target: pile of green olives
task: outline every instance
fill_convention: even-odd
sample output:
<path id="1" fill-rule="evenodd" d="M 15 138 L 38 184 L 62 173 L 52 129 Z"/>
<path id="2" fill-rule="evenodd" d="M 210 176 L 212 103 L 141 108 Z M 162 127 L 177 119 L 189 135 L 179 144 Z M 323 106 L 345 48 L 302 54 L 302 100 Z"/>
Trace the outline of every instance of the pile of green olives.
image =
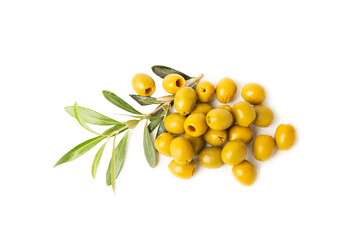
<path id="1" fill-rule="evenodd" d="M 189 179 L 194 175 L 197 166 L 212 169 L 219 168 L 225 165 L 232 165 L 232 172 L 235 179 L 245 186 L 251 186 L 257 178 L 257 171 L 251 161 L 246 160 L 248 154 L 247 145 L 252 143 L 252 156 L 259 161 L 266 161 L 272 157 L 276 147 L 280 150 L 289 150 L 295 142 L 296 136 L 295 128 L 290 124 L 281 124 L 277 127 L 274 136 L 257 134 L 253 130 L 257 127 L 263 128 L 270 126 L 274 118 L 274 114 L 270 107 L 263 105 L 266 95 L 266 91 L 262 85 L 255 83 L 248 83 L 242 86 L 240 94 L 243 100 L 239 101 L 232 105 L 227 105 L 232 101 L 238 90 L 238 84 L 232 79 L 227 77 L 220 80 L 216 87 L 210 82 L 202 81 L 197 84 L 196 88 L 187 86 L 187 82 L 180 74 L 169 74 L 163 80 L 162 86 L 167 93 L 174 94 L 174 111 L 165 118 L 164 125 L 167 131 L 159 135 L 155 141 L 155 147 L 159 153 L 173 159 L 167 167 L 174 176 L 184 179 Z M 155 90 L 155 84 L 151 77 L 144 74 L 136 74 L 132 81 L 133 88 L 140 96 L 150 96 Z M 222 104 L 218 107 L 213 106 L 215 99 Z"/>

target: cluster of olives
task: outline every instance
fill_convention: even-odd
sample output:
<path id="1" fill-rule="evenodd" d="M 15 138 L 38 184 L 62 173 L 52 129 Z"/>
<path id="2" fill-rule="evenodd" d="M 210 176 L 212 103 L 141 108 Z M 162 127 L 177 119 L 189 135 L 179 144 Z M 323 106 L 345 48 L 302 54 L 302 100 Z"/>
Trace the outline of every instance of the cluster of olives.
<path id="1" fill-rule="evenodd" d="M 164 121 L 164 125 L 167 131 L 158 136 L 155 141 L 155 147 L 159 153 L 173 158 L 168 167 L 172 174 L 180 178 L 187 179 L 193 176 L 196 169 L 196 165 L 193 159 L 196 154 L 198 162 L 204 168 L 219 168 L 224 164 L 233 166 L 232 171 L 235 178 L 242 184 L 248 186 L 252 185 L 256 179 L 257 175 L 255 167 L 245 159 L 247 152 L 246 144 L 251 143 L 253 139 L 252 124 L 259 127 L 268 127 L 273 119 L 273 112 L 269 107 L 261 105 L 265 98 L 266 94 L 265 90 L 260 84 L 254 83 L 245 84 L 241 91 L 241 96 L 246 101 L 240 101 L 231 106 L 227 105 L 233 98 L 237 91 L 237 85 L 231 78 L 224 78 L 220 80 L 216 87 L 211 82 L 202 81 L 197 85 L 195 90 L 187 86 L 184 78 L 178 74 L 169 74 L 163 80 L 163 87 L 169 94 L 175 94 L 174 101 L 174 106 L 177 112 L 169 114 Z M 282 124 L 277 127 L 274 138 L 268 135 L 259 135 L 255 137 L 252 146 L 252 151 L 256 160 L 263 161 L 268 159 L 273 155 L 276 145 L 279 150 L 288 150 L 295 143 L 295 128 L 289 124 Z M 133 86 L 138 95 L 149 96 L 155 91 L 155 82 L 149 77 L 136 75 L 133 79 Z M 213 108 L 209 103 L 215 94 L 220 103 L 225 104 L 217 108 Z"/>

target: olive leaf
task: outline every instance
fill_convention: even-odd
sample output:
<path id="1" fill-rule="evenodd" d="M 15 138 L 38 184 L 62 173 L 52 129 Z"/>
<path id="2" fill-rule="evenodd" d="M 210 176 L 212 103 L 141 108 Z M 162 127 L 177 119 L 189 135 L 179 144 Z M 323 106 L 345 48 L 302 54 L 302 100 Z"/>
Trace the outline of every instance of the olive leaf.
<path id="1" fill-rule="evenodd" d="M 166 66 L 158 65 L 156 65 L 152 67 L 152 71 L 157 75 L 162 78 L 163 78 L 169 74 L 178 74 L 182 76 L 186 80 L 191 79 L 191 77 L 187 75 L 186 74 L 179 71 Z"/>
<path id="2" fill-rule="evenodd" d="M 54 166 L 55 167 L 61 164 L 74 160 L 82 155 L 91 149 L 95 146 L 106 137 L 102 136 L 98 136 L 93 138 L 92 138 L 76 146 L 68 152 L 57 161 Z"/>
<path id="3" fill-rule="evenodd" d="M 117 146 L 115 150 L 115 170 L 114 174 L 116 180 L 117 179 L 119 175 L 122 168 L 123 163 L 125 158 L 125 153 L 127 141 L 129 133 L 129 131 L 128 130 L 122 139 Z M 111 176 L 111 163 L 110 161 L 109 166 L 106 175 L 106 182 L 107 186 L 111 185 L 112 181 Z"/>
<path id="4" fill-rule="evenodd" d="M 160 135 L 165 132 L 167 132 L 167 131 L 164 124 L 165 119 L 169 113 L 168 111 L 163 117 L 161 121 L 160 122 L 156 135 L 156 138 Z"/>
<path id="5" fill-rule="evenodd" d="M 75 117 L 81 126 L 85 128 L 87 130 L 97 135 L 101 135 L 102 134 L 98 133 L 90 128 L 85 122 L 82 117 L 78 109 L 78 106 L 76 102 L 75 101 L 74 108 L 74 113 Z"/>
<path id="6" fill-rule="evenodd" d="M 92 168 L 91 172 L 94 179 L 95 179 L 99 163 L 103 153 L 106 145 L 107 144 L 107 140 L 101 147 L 96 154 L 93 161 Z"/>
<path id="7" fill-rule="evenodd" d="M 111 156 L 110 164 L 111 168 L 110 169 L 110 175 L 112 188 L 115 194 L 116 185 L 115 178 L 115 146 L 116 136 L 115 134 L 113 141 L 112 158 Z"/>
<path id="8" fill-rule="evenodd" d="M 142 115 L 142 113 L 141 113 L 135 109 L 125 101 L 119 97 L 115 94 L 109 91 L 103 90 L 103 94 L 106 99 L 110 102 L 114 104 L 116 106 L 128 112 L 139 115 Z"/>
<path id="9" fill-rule="evenodd" d="M 129 96 L 132 98 L 138 103 L 142 106 L 154 104 L 158 104 L 163 102 L 162 101 L 158 101 L 156 98 L 152 97 L 140 96 L 141 95 L 130 94 Z"/>
<path id="10" fill-rule="evenodd" d="M 98 125 L 116 125 L 121 123 L 117 121 L 108 117 L 93 110 L 86 108 L 78 106 L 78 111 L 79 113 L 82 117 L 84 122 L 91 124 Z M 75 118 L 74 107 L 75 106 L 69 106 L 64 108 L 66 112 L 70 114 L 71 116 Z"/>
<path id="11" fill-rule="evenodd" d="M 150 166 L 154 168 L 155 167 L 157 163 L 156 156 L 156 152 L 153 141 L 152 140 L 147 123 L 146 123 L 144 128 L 143 145 L 145 156 Z"/>
<path id="12" fill-rule="evenodd" d="M 116 133 L 118 134 L 128 129 L 127 125 L 124 123 L 119 124 L 121 125 L 116 125 L 106 130 L 102 133 L 102 135 L 111 136 L 115 134 Z"/>
<path id="13" fill-rule="evenodd" d="M 126 123 L 127 127 L 130 129 L 134 129 L 138 124 L 141 120 L 128 120 Z"/>

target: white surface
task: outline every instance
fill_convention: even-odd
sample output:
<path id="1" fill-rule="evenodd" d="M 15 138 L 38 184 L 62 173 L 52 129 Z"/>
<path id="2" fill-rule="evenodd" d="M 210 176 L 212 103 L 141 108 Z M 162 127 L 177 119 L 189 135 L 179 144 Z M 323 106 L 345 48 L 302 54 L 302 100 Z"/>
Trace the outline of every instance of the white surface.
<path id="1" fill-rule="evenodd" d="M 359 1 L 218 1 L 182 1 L 174 4 L 169 1 L 0 1 L 0 92 L 1 116 L 0 219 L 1 223 L 0 239 L 241 239 L 359 239 L 359 182 L 359 97 L 360 64 Z M 243 187 L 233 179 L 230 167 L 225 166 L 217 170 L 200 169 L 191 180 L 185 181 L 174 178 L 167 169 L 169 158 L 161 158 L 157 167 L 151 170 L 142 153 L 142 127 L 131 133 L 126 161 L 117 183 L 117 192 L 115 196 L 110 188 L 105 186 L 105 174 L 109 157 L 109 146 L 100 164 L 97 179 L 93 181 L 90 171 L 95 149 L 72 162 L 53 169 L 53 164 L 67 151 L 77 144 L 93 136 L 80 127 L 62 108 L 77 101 L 79 105 L 88 107 L 118 119 L 120 111 L 102 97 L 101 89 L 111 90 L 133 103 L 126 95 L 132 93 L 130 79 L 137 72 L 151 73 L 150 67 L 156 64 L 168 65 L 192 75 L 205 74 L 204 79 L 214 82 L 227 75 L 238 81 L 240 89 L 245 82 L 255 81 L 265 85 L 268 95 L 266 103 L 275 110 L 276 118 L 272 128 L 261 131 L 272 134 L 277 123 L 293 123 L 298 132 L 298 140 L 294 148 L 286 152 L 277 151 L 272 159 L 262 164 L 258 163 L 259 179 L 252 188 Z M 156 77 L 158 90 L 162 82 Z"/>

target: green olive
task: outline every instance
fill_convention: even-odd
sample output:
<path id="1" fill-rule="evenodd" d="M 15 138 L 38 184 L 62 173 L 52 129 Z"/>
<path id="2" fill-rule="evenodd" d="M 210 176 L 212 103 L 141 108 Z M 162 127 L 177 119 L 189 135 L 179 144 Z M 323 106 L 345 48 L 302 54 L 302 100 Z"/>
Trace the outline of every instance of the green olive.
<path id="1" fill-rule="evenodd" d="M 198 104 L 197 104 L 191 113 L 197 113 L 199 112 L 204 114 L 205 116 L 212 108 L 212 106 L 210 104 L 206 103 L 200 103 Z"/>
<path id="2" fill-rule="evenodd" d="M 221 155 L 222 149 L 217 147 L 209 147 L 205 148 L 200 152 L 198 157 L 198 161 L 200 165 L 206 168 L 218 168 L 222 166 L 223 164 L 221 157 Z"/>
<path id="3" fill-rule="evenodd" d="M 273 119 L 273 112 L 269 107 L 262 105 L 255 105 L 253 107 L 256 113 L 256 118 L 254 122 L 255 125 L 261 127 L 268 127 L 271 123 Z"/>
<path id="4" fill-rule="evenodd" d="M 149 76 L 147 74 L 141 73 L 137 73 L 132 79 L 132 86 L 136 93 L 141 96 L 150 96 L 154 93 L 155 89 L 156 89 L 154 80 Z"/>
<path id="5" fill-rule="evenodd" d="M 155 141 L 155 147 L 157 151 L 163 155 L 167 156 L 171 156 L 170 149 L 170 145 L 171 141 L 175 138 L 172 134 L 164 132 L 157 137 Z"/>
<path id="6" fill-rule="evenodd" d="M 190 163 L 186 164 L 180 164 L 178 163 L 174 160 L 172 160 L 168 166 L 169 169 L 172 174 L 178 178 L 187 179 L 191 178 L 194 174 L 196 169 L 196 165 L 192 160 Z"/>
<path id="7" fill-rule="evenodd" d="M 178 137 L 171 141 L 170 146 L 170 151 L 171 155 L 177 163 L 181 164 L 185 164 L 189 163 L 192 159 L 194 154 L 193 148 L 189 140 L 184 137 Z"/>
<path id="8" fill-rule="evenodd" d="M 242 98 L 246 101 L 254 105 L 256 105 L 261 104 L 264 100 L 266 96 L 266 93 L 264 88 L 260 84 L 254 83 L 249 83 L 244 85 L 242 90 L 241 93 Z"/>
<path id="9" fill-rule="evenodd" d="M 229 141 L 240 140 L 247 144 L 251 142 L 253 138 L 253 134 L 251 128 L 249 127 L 242 127 L 238 125 L 234 125 L 236 126 L 232 126 L 229 131 L 229 135 L 228 139 Z"/>
<path id="10" fill-rule="evenodd" d="M 195 107 L 197 98 L 195 90 L 189 87 L 183 87 L 185 88 L 181 88 L 175 95 L 174 102 L 174 106 L 178 113 L 184 116 L 185 115 L 189 114 L 194 108 Z"/>
<path id="11" fill-rule="evenodd" d="M 184 123 L 184 126 L 185 132 L 194 137 L 198 137 L 204 134 L 208 128 L 206 121 L 205 115 L 202 113 L 191 113 L 186 119 Z"/>
<path id="12" fill-rule="evenodd" d="M 222 150 L 221 156 L 222 158 L 222 160 L 225 164 L 233 166 L 238 164 L 242 162 L 245 158 L 247 153 L 247 149 L 245 143 L 240 140 L 234 140 L 236 141 L 231 141 L 226 144 Z"/>
<path id="13" fill-rule="evenodd" d="M 199 83 L 196 88 L 196 92 L 200 102 L 206 103 L 210 101 L 213 97 L 214 96 L 215 88 L 213 84 L 207 81 L 203 81 Z"/>
<path id="14" fill-rule="evenodd" d="M 252 148 L 253 154 L 256 159 L 260 161 L 264 161 L 268 159 L 273 155 L 275 148 L 275 142 L 273 138 L 273 137 L 266 135 L 260 135 L 256 137 L 253 143 Z"/>
<path id="15" fill-rule="evenodd" d="M 193 148 L 194 154 L 198 154 L 202 148 L 204 144 L 204 140 L 202 136 L 196 137 L 194 137 L 186 133 L 185 132 L 184 137 L 189 140 Z"/>
<path id="16" fill-rule="evenodd" d="M 164 125 L 167 131 L 176 135 L 179 135 L 184 133 L 185 132 L 184 127 L 184 123 L 186 119 L 186 117 L 184 116 L 182 116 L 178 113 L 172 113 L 165 118 Z"/>
<path id="17" fill-rule="evenodd" d="M 233 123 L 233 116 L 229 111 L 224 109 L 217 108 L 215 109 L 210 110 L 206 116 L 206 121 L 209 127 L 215 130 L 224 130 L 230 127 Z"/>
<path id="18" fill-rule="evenodd" d="M 277 128 L 275 134 L 275 139 L 277 147 L 281 150 L 287 150 L 292 147 L 295 141 L 296 137 L 296 132 L 294 127 L 290 124 L 280 124 Z"/>
<path id="19" fill-rule="evenodd" d="M 203 137 L 204 137 L 205 141 L 209 144 L 213 146 L 220 146 L 225 143 L 228 137 L 228 134 L 226 130 L 216 130 L 209 128 L 206 133 L 205 133 Z"/>
<path id="20" fill-rule="evenodd" d="M 247 102 L 243 101 L 241 101 L 233 105 L 233 114 L 239 126 L 245 127 L 249 127 L 255 120 L 256 118 L 256 113 L 252 105 Z"/>
<path id="21" fill-rule="evenodd" d="M 251 186 L 255 181 L 257 177 L 257 172 L 255 168 L 249 161 L 245 160 L 239 164 L 233 167 L 232 170 L 233 175 L 237 181 L 246 186 Z"/>
<path id="22" fill-rule="evenodd" d="M 220 80 L 216 87 L 216 96 L 219 102 L 223 103 L 227 103 L 230 102 L 236 93 L 237 91 L 237 84 L 230 78 L 224 78 Z"/>
<path id="23" fill-rule="evenodd" d="M 166 76 L 165 77 L 163 80 L 163 87 L 165 91 L 171 94 L 176 94 L 177 91 L 186 86 L 186 82 L 184 78 L 181 75 L 177 74 L 170 74 Z"/>

